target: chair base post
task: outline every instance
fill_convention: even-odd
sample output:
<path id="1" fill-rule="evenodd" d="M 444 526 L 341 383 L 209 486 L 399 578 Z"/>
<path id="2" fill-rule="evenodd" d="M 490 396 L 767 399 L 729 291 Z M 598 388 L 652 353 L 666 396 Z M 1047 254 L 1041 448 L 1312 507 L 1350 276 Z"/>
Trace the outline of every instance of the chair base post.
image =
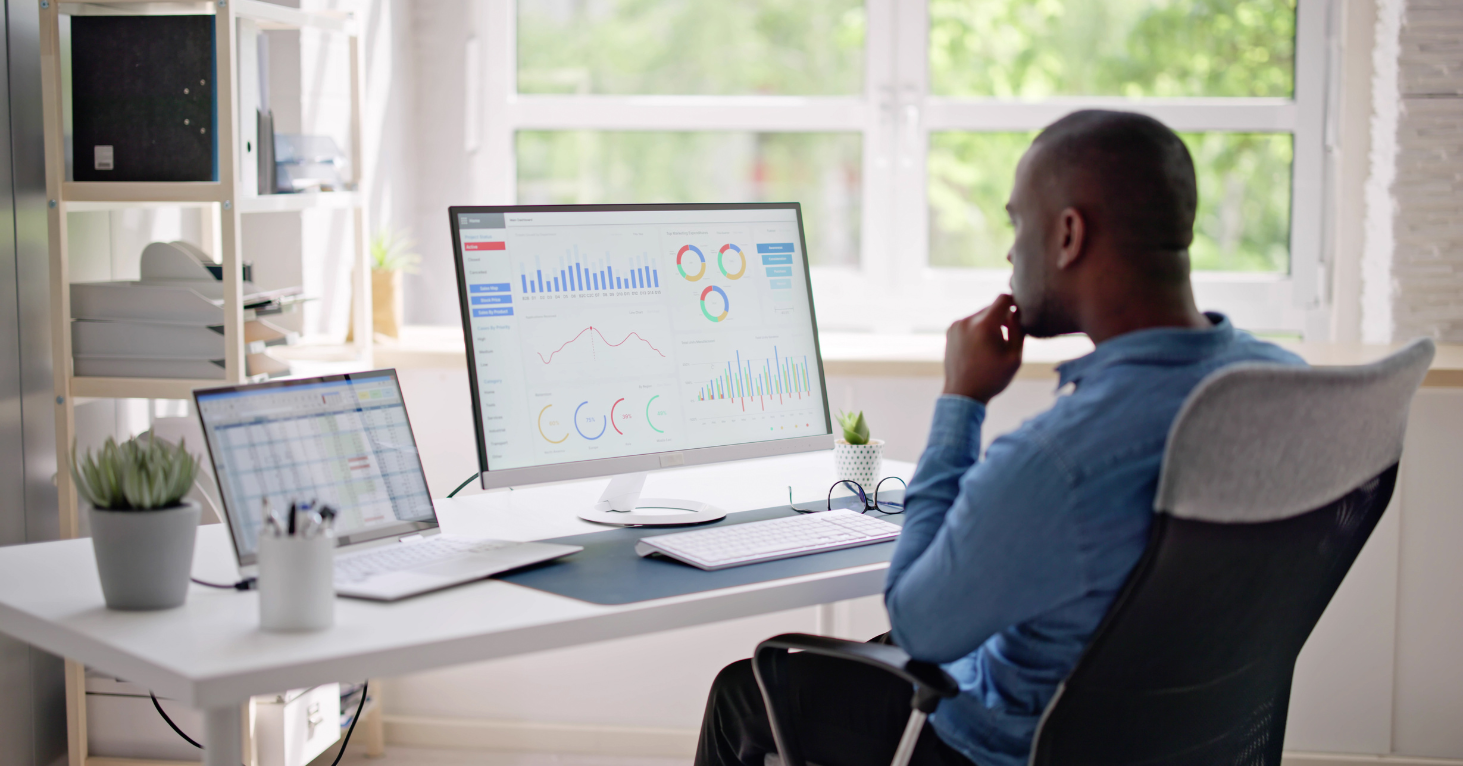
<path id="1" fill-rule="evenodd" d="M 897 747 L 891 766 L 908 766 L 914 752 L 917 742 L 927 718 L 927 714 L 921 710 L 915 709 L 911 713 L 902 736 Z"/>

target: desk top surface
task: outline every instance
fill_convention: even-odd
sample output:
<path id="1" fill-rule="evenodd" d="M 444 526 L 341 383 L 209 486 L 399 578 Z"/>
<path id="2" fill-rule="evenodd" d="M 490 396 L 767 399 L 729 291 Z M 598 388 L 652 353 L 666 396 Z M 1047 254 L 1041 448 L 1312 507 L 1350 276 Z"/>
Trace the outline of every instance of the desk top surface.
<path id="1" fill-rule="evenodd" d="M 59 655 L 73 658 L 198 708 L 234 704 L 249 696 L 334 681 L 413 672 L 863 596 L 881 591 L 885 563 L 620 606 L 595 605 L 493 580 L 477 582 L 389 604 L 338 598 L 334 627 L 316 633 L 274 634 L 259 631 L 257 593 L 216 590 L 193 585 L 184 607 L 158 612 L 118 612 L 105 609 L 89 539 L 0 548 L 0 631 Z M 835 475 L 831 453 L 819 452 L 654 473 L 647 482 L 646 495 L 706 499 L 732 512 L 786 504 L 789 485 L 798 503 L 824 496 Z M 481 493 L 436 503 L 444 531 L 454 534 L 524 540 L 551 538 L 606 529 L 577 519 L 576 512 L 598 499 L 604 479 Z M 237 575 L 223 526 L 200 527 L 193 575 L 220 583 Z M 913 465 L 886 460 L 884 473 L 909 478 Z"/>

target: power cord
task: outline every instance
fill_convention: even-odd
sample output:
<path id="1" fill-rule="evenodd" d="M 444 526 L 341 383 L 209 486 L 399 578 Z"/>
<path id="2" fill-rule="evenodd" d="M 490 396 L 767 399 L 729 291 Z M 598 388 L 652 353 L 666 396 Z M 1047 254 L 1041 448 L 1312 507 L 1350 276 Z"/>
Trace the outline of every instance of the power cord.
<path id="1" fill-rule="evenodd" d="M 257 589 L 257 582 L 256 578 L 250 577 L 231 584 L 212 583 L 190 577 L 191 582 L 200 585 L 212 588 L 230 590 L 245 591 Z"/>
<path id="2" fill-rule="evenodd" d="M 480 473 L 475 473 L 470 476 L 445 497 L 450 498 L 453 497 L 475 480 L 479 478 Z M 508 487 L 508 491 L 513 491 L 513 487 Z"/>
<path id="3" fill-rule="evenodd" d="M 464 481 L 455 489 L 447 495 L 447 498 L 452 498 L 473 481 L 478 478 L 480 474 L 475 472 Z"/>
<path id="4" fill-rule="evenodd" d="M 369 687 L 368 681 L 362 683 L 361 697 L 357 710 L 342 742 L 338 754 L 330 766 L 338 766 L 345 752 L 355 728 L 361 717 L 367 698 Z M 159 701 L 153 692 L 149 691 L 149 695 L 156 710 L 169 727 L 183 739 L 195 748 L 204 749 L 203 745 L 184 733 L 166 713 L 161 706 Z"/>
<path id="5" fill-rule="evenodd" d="M 361 699 L 346 735 L 343 740 L 339 751 L 331 766 L 338 766 L 349 742 L 352 734 L 356 725 L 359 721 L 365 704 L 367 700 L 368 690 L 368 681 L 364 681 L 362 686 L 361 695 Z"/>
<path id="6" fill-rule="evenodd" d="M 199 749 L 203 749 L 203 745 L 193 739 L 181 730 L 162 708 L 158 699 L 153 692 L 149 691 L 149 695 L 156 710 L 171 729 L 192 746 Z"/>

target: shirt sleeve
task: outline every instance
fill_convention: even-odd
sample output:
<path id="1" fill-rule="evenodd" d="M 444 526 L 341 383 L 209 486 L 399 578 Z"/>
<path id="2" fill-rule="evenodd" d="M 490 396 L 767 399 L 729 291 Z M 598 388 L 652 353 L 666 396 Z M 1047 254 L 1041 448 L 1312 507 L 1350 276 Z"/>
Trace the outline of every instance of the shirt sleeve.
<path id="1" fill-rule="evenodd" d="M 890 568 L 884 596 L 895 641 L 916 659 L 948 663 L 974 652 L 991 636 L 1080 596 L 1084 591 L 1076 531 L 1069 510 L 1073 503 L 1071 477 L 1043 445 L 1030 424 L 993 442 L 984 461 L 977 462 L 984 406 L 968 398 L 946 395 L 937 403 L 931 437 L 906 493 L 906 520 Z"/>

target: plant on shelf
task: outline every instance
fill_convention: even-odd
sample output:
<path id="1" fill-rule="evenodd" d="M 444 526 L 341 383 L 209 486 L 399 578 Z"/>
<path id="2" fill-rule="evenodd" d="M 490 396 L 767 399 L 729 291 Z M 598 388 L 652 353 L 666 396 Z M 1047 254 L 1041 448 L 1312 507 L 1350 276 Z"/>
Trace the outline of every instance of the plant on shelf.
<path id="1" fill-rule="evenodd" d="M 198 462 L 181 441 L 174 446 L 149 434 L 118 443 L 109 436 L 97 452 L 88 451 L 78 459 L 76 445 L 71 449 L 70 471 L 78 493 L 88 506 L 94 552 L 105 600 L 110 608 L 132 610 L 162 609 L 181 605 L 186 598 L 196 529 L 201 509 L 196 502 L 185 500 L 198 472 Z"/>
<path id="2" fill-rule="evenodd" d="M 872 492 L 881 470 L 883 441 L 870 438 L 870 430 L 863 413 L 840 412 L 836 419 L 843 433 L 843 438 L 836 440 L 834 454 L 838 480 L 852 480 L 863 486 L 866 492 Z"/>
<path id="3" fill-rule="evenodd" d="M 403 319 L 402 274 L 415 274 L 421 259 L 420 255 L 414 252 L 415 242 L 406 231 L 384 226 L 370 239 L 370 253 L 372 268 L 372 320 L 374 333 L 392 338 L 398 338 Z"/>

